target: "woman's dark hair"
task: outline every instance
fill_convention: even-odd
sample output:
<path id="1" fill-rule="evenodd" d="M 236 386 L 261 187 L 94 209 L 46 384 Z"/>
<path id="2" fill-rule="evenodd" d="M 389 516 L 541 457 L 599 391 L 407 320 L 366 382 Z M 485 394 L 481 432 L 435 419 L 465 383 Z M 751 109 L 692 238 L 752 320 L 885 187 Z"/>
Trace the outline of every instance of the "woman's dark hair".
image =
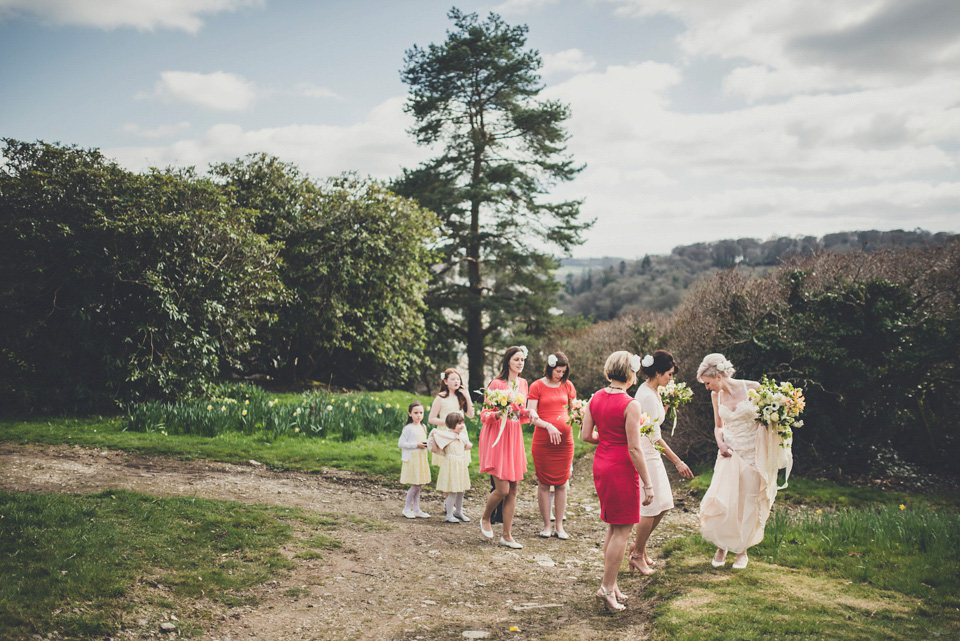
<path id="1" fill-rule="evenodd" d="M 506 381 L 509 380 L 509 363 L 515 353 L 523 351 L 519 346 L 511 346 L 506 350 L 502 359 L 500 373 L 494 378 Z"/>
<path id="2" fill-rule="evenodd" d="M 449 394 L 449 391 L 446 384 L 446 378 L 452 373 L 456 373 L 461 381 L 461 385 L 455 391 L 460 409 L 464 412 L 466 412 L 468 403 L 466 395 L 463 389 L 463 378 L 459 371 L 454 368 L 448 368 L 443 373 L 443 378 L 439 389 L 437 395 L 442 398 L 447 398 Z"/>
<path id="3" fill-rule="evenodd" d="M 453 429 L 461 422 L 465 422 L 465 418 L 463 414 L 459 412 L 450 412 L 445 418 L 445 424 L 449 429 Z"/>
<path id="4" fill-rule="evenodd" d="M 555 365 L 551 367 L 548 363 L 545 366 L 545 373 L 544 375 L 547 380 L 552 381 L 552 376 L 553 372 L 556 367 L 567 367 L 561 380 L 561 384 L 566 382 L 568 379 L 571 371 L 568 357 L 562 351 L 556 351 L 551 354 L 556 357 L 557 360 Z"/>
<path id="5" fill-rule="evenodd" d="M 653 363 L 648 367 L 641 367 L 641 371 L 646 378 L 651 378 L 664 373 L 677 366 L 677 364 L 672 354 L 665 350 L 656 350 L 653 354 Z"/>

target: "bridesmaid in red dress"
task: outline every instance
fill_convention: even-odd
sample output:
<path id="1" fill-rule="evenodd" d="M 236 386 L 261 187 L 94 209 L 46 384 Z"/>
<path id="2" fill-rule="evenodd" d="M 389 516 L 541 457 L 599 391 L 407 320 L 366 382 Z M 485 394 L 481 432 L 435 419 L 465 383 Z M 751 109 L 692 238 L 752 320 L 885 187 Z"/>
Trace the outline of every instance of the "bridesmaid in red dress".
<path id="1" fill-rule="evenodd" d="M 568 379 L 570 372 L 569 360 L 563 352 L 556 352 L 548 356 L 544 377 L 534 382 L 530 387 L 527 407 L 531 421 L 535 427 L 532 443 L 532 452 L 538 484 L 538 502 L 544 526 L 539 536 L 548 538 L 554 535 L 563 540 L 570 538 L 563 526 L 566 502 L 566 484 L 570 476 L 574 447 L 569 419 L 568 408 L 571 401 L 576 398 L 576 389 Z M 551 487 L 554 488 L 555 517 L 556 529 L 555 534 L 551 529 Z"/>
<path id="2" fill-rule="evenodd" d="M 527 353 L 526 348 L 514 346 L 506 349 L 498 376 L 487 386 L 487 390 L 507 390 L 511 400 L 517 404 L 521 415 L 519 420 L 511 418 L 505 421 L 502 433 L 500 429 L 502 416 L 499 410 L 482 410 L 481 415 L 482 427 L 479 439 L 479 453 L 480 473 L 490 474 L 496 487 L 489 495 L 480 525 L 482 535 L 491 540 L 494 536 L 490 520 L 494 510 L 502 501 L 502 513 L 503 525 L 500 543 L 514 549 L 522 549 L 522 545 L 513 539 L 511 530 L 516 506 L 517 483 L 522 479 L 527 467 L 526 452 L 521 427 L 527 416 L 524 408 L 528 391 L 527 381 L 519 376 L 523 369 Z"/>
<path id="3" fill-rule="evenodd" d="M 636 382 L 636 372 L 640 367 L 640 357 L 625 351 L 618 351 L 609 356 L 603 369 L 610 385 L 594 394 L 585 411 L 581 436 L 584 441 L 599 444 L 595 453 L 593 470 L 596 490 L 601 506 L 601 519 L 608 524 L 604 547 L 604 571 L 600 588 L 596 594 L 597 601 L 611 611 L 623 610 L 625 597 L 618 589 L 617 577 L 633 526 L 640 521 L 640 505 L 649 505 L 654 497 L 654 491 L 641 448 L 641 427 L 644 421 L 639 402 L 627 395 L 627 389 Z"/>

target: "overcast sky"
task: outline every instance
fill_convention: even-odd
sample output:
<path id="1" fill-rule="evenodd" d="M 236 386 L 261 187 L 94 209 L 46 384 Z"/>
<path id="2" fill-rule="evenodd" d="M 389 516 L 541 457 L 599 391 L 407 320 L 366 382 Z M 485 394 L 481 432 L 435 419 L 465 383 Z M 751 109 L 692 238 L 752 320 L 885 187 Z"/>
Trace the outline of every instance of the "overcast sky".
<path id="1" fill-rule="evenodd" d="M 508 0 L 499 3 L 459 2 L 464 11 L 499 12 L 509 23 L 529 25 L 529 44 L 543 56 L 544 96 L 565 101 L 572 107 L 570 152 L 588 167 L 576 180 L 556 189 L 555 198 L 585 198 L 584 213 L 598 222 L 574 256 L 643 256 L 693 242 L 745 236 L 816 235 L 845 230 L 899 228 L 960 232 L 960 4 L 953 0 Z M 406 48 L 444 40 L 451 3 L 421 0 L 0 0 L 0 136 L 95 146 L 131 169 L 178 164 L 199 167 L 262 150 L 293 162 L 318 179 L 350 170 L 386 179 L 428 157 L 406 132 L 412 121 L 403 111 L 406 89 L 398 76 Z"/>

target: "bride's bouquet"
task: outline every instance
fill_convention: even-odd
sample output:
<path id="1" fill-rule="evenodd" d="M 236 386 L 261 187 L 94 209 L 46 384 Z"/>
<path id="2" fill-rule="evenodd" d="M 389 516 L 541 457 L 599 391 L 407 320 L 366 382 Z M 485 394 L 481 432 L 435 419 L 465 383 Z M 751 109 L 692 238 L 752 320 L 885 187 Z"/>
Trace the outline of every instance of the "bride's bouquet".
<path id="1" fill-rule="evenodd" d="M 677 422 L 677 408 L 688 403 L 693 399 L 693 391 L 685 382 L 677 383 L 672 380 L 665 386 L 658 387 L 659 396 L 663 405 L 669 407 L 667 411 L 667 419 L 672 418 L 671 436 L 674 434 Z"/>
<path id="2" fill-rule="evenodd" d="M 781 446 L 788 447 L 792 444 L 792 429 L 802 427 L 804 422 L 798 418 L 805 408 L 805 400 L 802 389 L 795 387 L 789 382 L 779 383 L 775 380 L 764 377 L 761 382 L 761 387 L 756 390 L 748 390 L 748 397 L 757 408 L 757 421 L 768 428 L 776 431 L 781 440 Z"/>
<path id="3" fill-rule="evenodd" d="M 486 389 L 476 390 L 478 394 L 484 394 L 483 410 L 499 411 L 501 415 L 501 420 L 497 437 L 491 447 L 498 444 L 508 420 L 520 420 L 527 416 L 524 396 L 519 393 L 518 383 L 514 380 L 509 385 L 507 390 L 496 390 Z"/>

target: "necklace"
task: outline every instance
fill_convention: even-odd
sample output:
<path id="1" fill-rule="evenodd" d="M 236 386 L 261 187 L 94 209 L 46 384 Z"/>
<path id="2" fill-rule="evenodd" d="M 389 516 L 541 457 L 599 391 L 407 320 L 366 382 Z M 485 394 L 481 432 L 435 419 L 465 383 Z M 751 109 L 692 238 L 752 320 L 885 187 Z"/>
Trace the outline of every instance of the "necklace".
<path id="1" fill-rule="evenodd" d="M 610 386 L 608 385 L 605 389 L 610 393 L 624 393 L 624 394 L 628 391 L 626 390 L 627 389 Z"/>

